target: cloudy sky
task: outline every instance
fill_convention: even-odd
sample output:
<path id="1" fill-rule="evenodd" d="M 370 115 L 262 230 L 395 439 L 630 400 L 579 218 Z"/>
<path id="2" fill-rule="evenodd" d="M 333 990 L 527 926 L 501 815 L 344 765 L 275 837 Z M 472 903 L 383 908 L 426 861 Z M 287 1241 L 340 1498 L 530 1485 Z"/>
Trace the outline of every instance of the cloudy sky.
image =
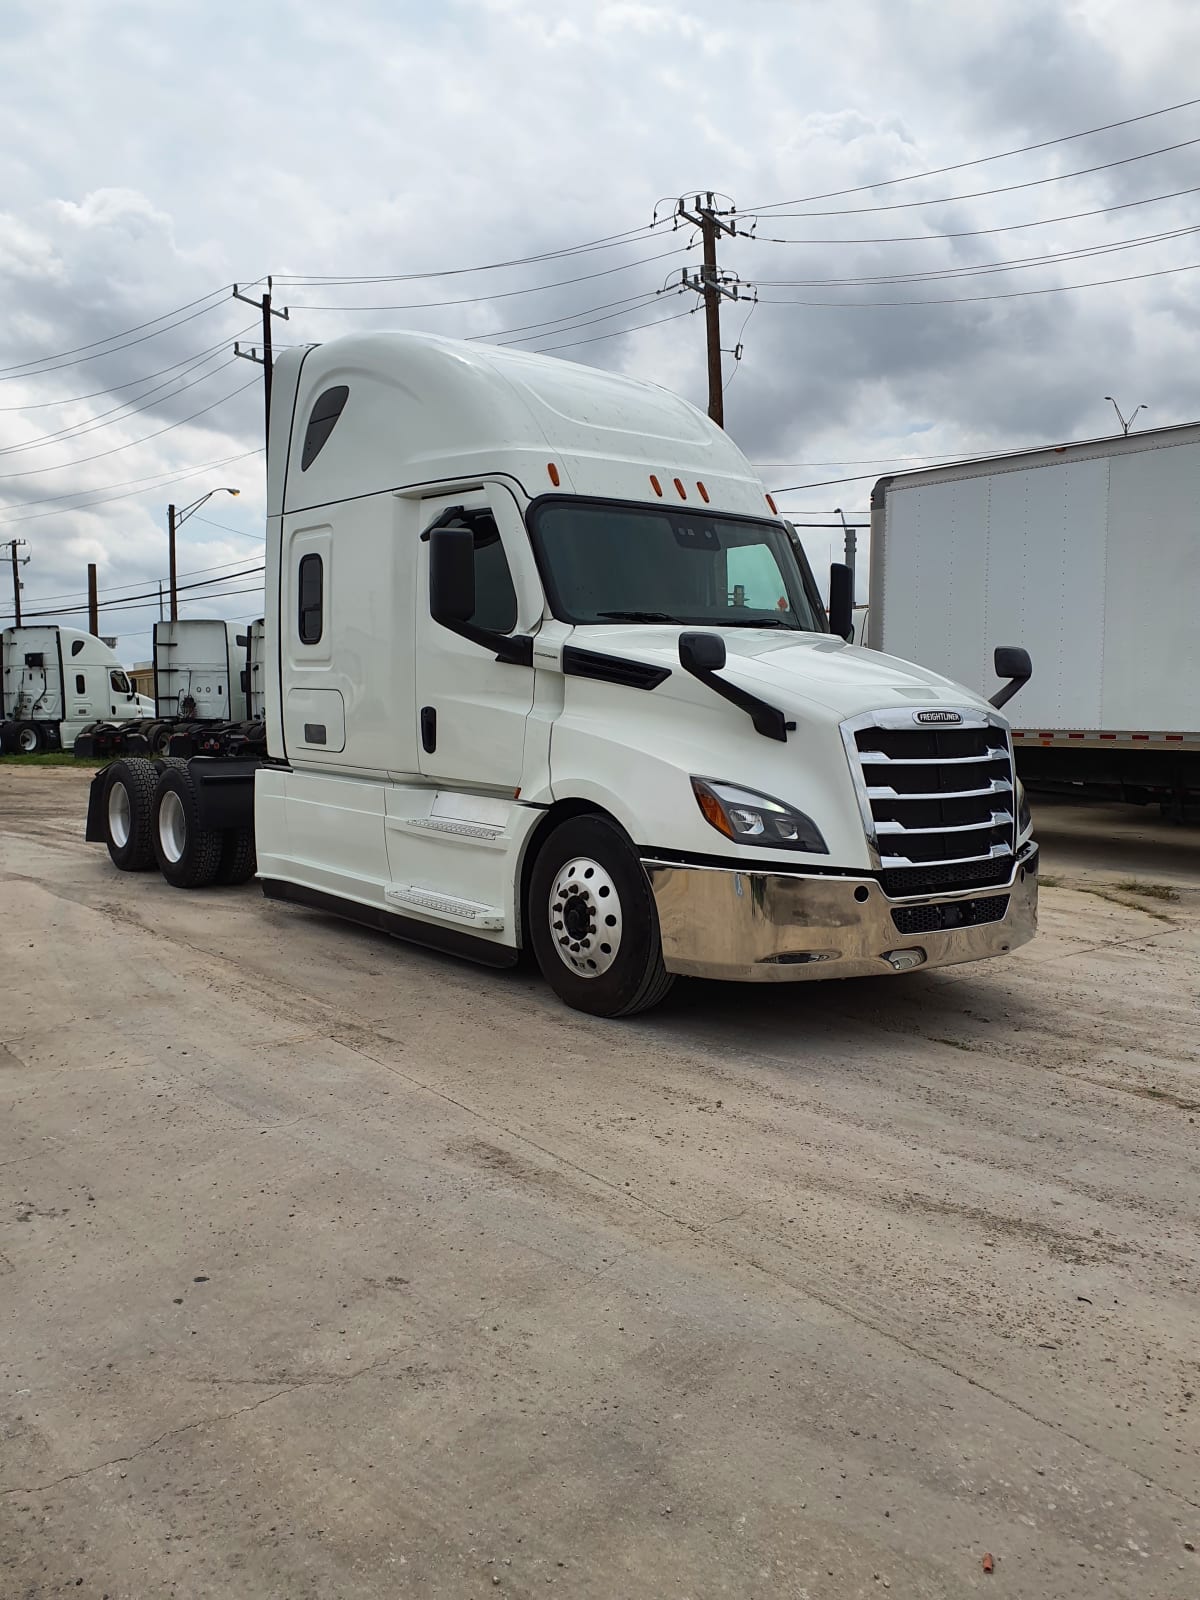
<path id="1" fill-rule="evenodd" d="M 1106 393 L 1154 426 L 1198 417 L 1199 204 L 1200 104 L 1148 115 L 1200 96 L 1200 6 L 1174 0 L 524 0 L 7 0 L 0 56 L 0 539 L 24 538 L 24 608 L 75 622 L 90 560 L 98 563 L 107 631 L 130 662 L 148 656 L 157 582 L 166 575 L 165 507 L 230 484 L 189 519 L 179 544 L 185 615 L 258 615 L 263 511 L 261 372 L 232 354 L 234 338 L 255 339 L 255 311 L 231 299 L 230 286 L 274 275 L 280 344 L 326 338 L 350 329 L 403 326 L 496 339 L 656 379 L 705 404 L 703 320 L 674 285 L 699 254 L 692 232 L 669 221 L 674 196 L 711 189 L 738 212 L 739 237 L 721 242 L 721 265 L 756 287 L 758 299 L 727 306 L 727 426 L 800 520 L 864 514 L 874 477 L 934 458 L 1107 434 L 1117 425 Z M 833 536 L 812 531 L 813 563 L 827 563 Z M 0 624 L 11 620 L 11 591 L 0 567 Z"/>

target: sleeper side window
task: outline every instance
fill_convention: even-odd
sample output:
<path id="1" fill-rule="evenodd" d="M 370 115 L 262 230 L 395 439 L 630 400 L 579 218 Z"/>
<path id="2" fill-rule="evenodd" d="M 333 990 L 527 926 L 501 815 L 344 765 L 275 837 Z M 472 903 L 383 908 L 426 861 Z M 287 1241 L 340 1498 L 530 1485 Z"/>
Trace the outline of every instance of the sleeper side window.
<path id="1" fill-rule="evenodd" d="M 323 391 L 314 404 L 310 414 L 303 442 L 301 458 L 301 470 L 306 471 L 323 448 L 341 415 L 348 398 L 349 390 L 347 385 L 337 385 Z"/>
<path id="2" fill-rule="evenodd" d="M 501 633 L 511 633 L 517 622 L 517 598 L 505 552 L 497 526 L 490 516 L 481 516 L 473 520 L 476 603 L 474 613 L 470 620 L 477 626 Z"/>
<path id="3" fill-rule="evenodd" d="M 298 572 L 298 629 L 300 641 L 305 644 L 316 644 L 321 640 L 323 631 L 323 563 L 320 554 L 308 553 L 301 557 Z"/>
<path id="4" fill-rule="evenodd" d="M 84 674 L 78 673 L 75 678 L 76 693 L 83 696 L 86 692 L 86 683 Z"/>

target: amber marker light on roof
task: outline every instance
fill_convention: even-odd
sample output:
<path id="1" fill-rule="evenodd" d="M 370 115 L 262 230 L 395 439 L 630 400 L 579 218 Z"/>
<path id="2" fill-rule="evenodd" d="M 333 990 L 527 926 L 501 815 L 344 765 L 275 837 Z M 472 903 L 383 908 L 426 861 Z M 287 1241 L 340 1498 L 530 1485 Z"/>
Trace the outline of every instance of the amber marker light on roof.
<path id="1" fill-rule="evenodd" d="M 656 495 L 661 497 L 663 492 L 660 481 L 657 476 L 651 474 L 649 480 L 652 487 Z"/>
<path id="2" fill-rule="evenodd" d="M 681 499 L 687 499 L 686 492 L 682 480 L 677 477 L 674 480 L 674 485 Z"/>
<path id="3" fill-rule="evenodd" d="M 551 482 L 556 488 L 560 483 L 560 476 L 559 471 L 555 463 L 551 462 L 547 464 L 547 470 Z"/>
<path id="4" fill-rule="evenodd" d="M 702 481 L 697 480 L 697 489 L 702 499 L 706 504 L 710 503 L 710 497 L 705 485 Z"/>
<path id="5" fill-rule="evenodd" d="M 777 515 L 778 512 L 776 504 L 772 496 L 768 492 L 765 496 L 766 501 L 772 513 Z"/>

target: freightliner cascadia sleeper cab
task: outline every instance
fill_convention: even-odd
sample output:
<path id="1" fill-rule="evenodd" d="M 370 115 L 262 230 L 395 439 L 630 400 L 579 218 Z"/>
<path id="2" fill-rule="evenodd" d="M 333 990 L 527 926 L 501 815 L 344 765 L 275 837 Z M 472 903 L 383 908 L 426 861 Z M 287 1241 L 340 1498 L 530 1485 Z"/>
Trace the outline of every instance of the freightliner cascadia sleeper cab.
<path id="1" fill-rule="evenodd" d="M 269 443 L 265 653 L 267 758 L 260 762 L 202 761 L 132 780 L 146 793 L 144 854 L 181 885 L 210 881 L 250 828 L 266 895 L 324 910 L 500 967 L 531 946 L 549 983 L 571 1007 L 615 1017 L 656 1004 L 677 974 L 764 983 L 898 973 L 1003 954 L 1035 932 L 1037 850 L 1014 774 L 1008 725 L 994 704 L 922 668 L 854 646 L 845 569 L 837 570 L 829 623 L 811 573 L 752 468 L 732 440 L 691 405 L 656 386 L 550 358 L 419 334 L 360 335 L 285 352 L 275 366 Z M 122 762 L 96 779 L 88 837 L 104 839 L 106 806 Z M 1021 650 L 998 651 L 997 670 L 1018 685 L 1030 672 Z"/>

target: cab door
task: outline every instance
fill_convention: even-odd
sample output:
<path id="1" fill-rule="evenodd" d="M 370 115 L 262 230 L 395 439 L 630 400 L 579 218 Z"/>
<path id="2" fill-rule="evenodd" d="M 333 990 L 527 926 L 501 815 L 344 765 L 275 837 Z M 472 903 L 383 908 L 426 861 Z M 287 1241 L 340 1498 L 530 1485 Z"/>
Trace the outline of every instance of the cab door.
<path id="1" fill-rule="evenodd" d="M 532 667 L 498 662 L 492 652 L 435 623 L 429 613 L 429 541 L 419 540 L 416 616 L 416 714 L 421 775 L 449 786 L 511 792 L 521 785 L 526 724 L 533 705 L 534 677 Z M 476 624 L 505 634 L 528 632 L 540 619 L 540 594 L 533 571 L 531 553 L 515 500 L 499 487 L 428 498 L 420 503 L 420 527 L 426 531 L 439 516 L 455 506 L 467 511 L 475 538 Z"/>

